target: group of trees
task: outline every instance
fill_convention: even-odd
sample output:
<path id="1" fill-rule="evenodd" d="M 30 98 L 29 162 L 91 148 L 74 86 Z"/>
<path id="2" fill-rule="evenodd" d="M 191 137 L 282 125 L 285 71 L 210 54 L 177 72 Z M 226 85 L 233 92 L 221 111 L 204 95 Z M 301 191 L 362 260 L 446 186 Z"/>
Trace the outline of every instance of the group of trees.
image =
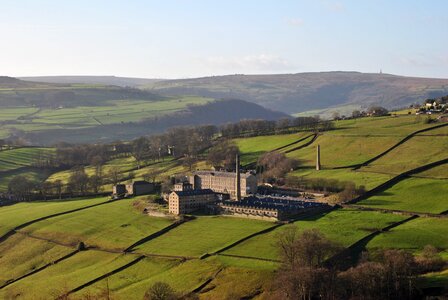
<path id="1" fill-rule="evenodd" d="M 356 186 L 353 182 L 347 181 L 341 181 L 336 179 L 316 178 L 308 178 L 291 175 L 288 175 L 286 179 L 286 184 L 288 187 L 295 188 L 303 190 L 311 190 L 319 192 L 339 193 L 336 195 L 341 201 L 338 202 L 343 202 L 347 200 L 350 200 L 358 196 L 363 194 L 365 191 L 365 187 L 361 185 L 362 186 Z"/>
<path id="2" fill-rule="evenodd" d="M 327 262 L 340 251 L 341 247 L 329 240 L 320 232 L 316 229 L 306 230 L 301 233 L 294 227 L 290 227 L 280 235 L 277 242 L 282 261 L 282 265 L 278 273 L 277 280 L 279 289 L 275 292 L 279 299 L 301 299 L 305 300 L 314 299 L 414 299 L 417 295 L 416 280 L 420 273 L 431 271 L 440 270 L 444 263 L 433 246 L 426 246 L 422 255 L 416 258 L 411 254 L 403 250 L 385 250 L 371 255 L 366 253 L 356 265 L 346 270 L 340 270 Z"/>
<path id="3" fill-rule="evenodd" d="M 228 140 L 224 140 L 209 149 L 207 156 L 207 161 L 210 165 L 215 166 L 220 166 L 227 170 L 234 170 L 236 161 L 236 155 L 239 154 L 239 148 L 235 143 Z"/>
<path id="4" fill-rule="evenodd" d="M 248 136 L 258 135 L 275 134 L 294 132 L 299 130 L 320 131 L 332 130 L 335 127 L 331 121 L 325 121 L 316 116 L 317 117 L 307 117 L 285 118 L 276 121 L 260 120 L 242 120 L 236 123 L 231 123 L 221 126 L 221 133 L 223 137 L 234 137 L 243 135 Z"/>
<path id="5" fill-rule="evenodd" d="M 272 151 L 264 154 L 258 159 L 257 164 L 257 173 L 261 173 L 261 177 L 264 182 L 272 183 L 276 183 L 283 180 L 287 173 L 293 170 L 298 166 L 299 162 L 294 159 L 286 157 L 283 153 Z"/>

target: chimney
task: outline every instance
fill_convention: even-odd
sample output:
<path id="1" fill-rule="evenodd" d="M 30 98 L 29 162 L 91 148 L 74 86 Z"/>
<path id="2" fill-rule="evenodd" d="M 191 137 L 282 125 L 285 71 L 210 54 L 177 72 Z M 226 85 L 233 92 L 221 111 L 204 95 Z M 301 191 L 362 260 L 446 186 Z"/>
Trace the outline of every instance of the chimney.
<path id="1" fill-rule="evenodd" d="M 316 161 L 316 170 L 319 170 L 317 171 L 321 170 L 320 155 L 320 145 L 317 145 Z"/>
<path id="2" fill-rule="evenodd" d="M 239 154 L 237 154 L 236 157 L 236 200 L 239 201 L 241 200 L 241 189 L 240 172 L 240 161 Z"/>

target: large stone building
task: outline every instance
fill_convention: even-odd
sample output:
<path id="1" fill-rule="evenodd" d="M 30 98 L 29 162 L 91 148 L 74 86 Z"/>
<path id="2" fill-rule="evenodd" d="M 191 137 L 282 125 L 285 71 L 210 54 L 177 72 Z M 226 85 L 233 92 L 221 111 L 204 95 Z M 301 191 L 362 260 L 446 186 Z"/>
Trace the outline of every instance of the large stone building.
<path id="1" fill-rule="evenodd" d="M 224 201 L 217 203 L 215 213 L 226 215 L 248 218 L 277 221 L 280 220 L 285 220 L 312 211 L 329 209 L 328 205 L 322 203 L 293 200 L 277 199 L 268 197 L 260 198 L 251 196 L 239 201 Z"/>
<path id="2" fill-rule="evenodd" d="M 216 202 L 216 195 L 212 190 L 208 189 L 195 190 L 191 189 L 174 191 L 169 194 L 168 202 L 169 204 L 169 211 L 171 214 L 178 215 L 184 214 L 196 211 Z"/>
<path id="3" fill-rule="evenodd" d="M 237 180 L 238 172 L 206 171 L 196 171 L 190 178 L 190 182 L 195 190 L 206 189 L 210 189 L 217 193 L 225 194 L 229 194 L 232 199 L 237 199 Z M 245 197 L 249 195 L 257 193 L 257 180 L 256 176 L 250 173 L 244 173 L 240 175 L 240 185 L 241 197 Z"/>

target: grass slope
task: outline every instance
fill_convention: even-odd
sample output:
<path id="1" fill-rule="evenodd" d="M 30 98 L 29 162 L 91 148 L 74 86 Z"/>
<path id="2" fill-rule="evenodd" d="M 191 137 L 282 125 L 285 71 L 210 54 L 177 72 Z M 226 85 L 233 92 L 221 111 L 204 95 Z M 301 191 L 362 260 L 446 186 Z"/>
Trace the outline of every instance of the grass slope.
<path id="1" fill-rule="evenodd" d="M 15 279 L 49 263 L 50 263 L 68 254 L 74 250 L 70 248 L 44 241 L 27 237 L 23 235 L 17 234 L 0 244 L 0 285 L 11 279 Z"/>
<path id="2" fill-rule="evenodd" d="M 278 259 L 277 249 L 275 244 L 278 235 L 289 226 L 298 228 L 301 231 L 306 229 L 317 228 L 325 235 L 332 240 L 344 246 L 348 246 L 353 243 L 374 231 L 406 218 L 402 216 L 383 213 L 362 211 L 349 209 L 339 209 L 334 211 L 316 216 L 297 221 L 290 225 L 286 225 L 268 233 L 254 237 L 224 252 L 224 254 L 228 254 L 255 257 L 267 259 Z"/>
<path id="3" fill-rule="evenodd" d="M 245 138 L 238 138 L 234 140 L 238 147 L 241 153 L 241 163 L 244 165 L 256 161 L 262 154 L 273 150 L 289 144 L 298 140 L 310 134 L 306 133 L 295 133 L 293 134 L 277 135 L 261 136 Z"/>
<path id="4" fill-rule="evenodd" d="M 219 270 L 220 265 L 212 260 L 193 260 L 182 263 L 172 260 L 146 258 L 141 261 L 119 273 L 108 278 L 107 282 L 104 280 L 97 283 L 92 286 L 78 292 L 75 296 L 84 296 L 89 294 L 93 295 L 101 292 L 107 284 L 111 290 L 113 299 L 142 299 L 145 292 L 156 282 L 165 282 L 172 286 L 176 292 L 182 295 L 186 294 L 193 290 Z"/>
<path id="5" fill-rule="evenodd" d="M 274 225 L 269 222 L 247 219 L 243 219 L 228 217 L 204 216 L 185 223 L 163 235 L 137 247 L 135 251 L 139 253 L 162 254 L 197 257 L 207 253 L 212 253 L 244 237 L 256 232 L 267 228 Z"/>
<path id="6" fill-rule="evenodd" d="M 23 231 L 38 237 L 54 240 L 64 244 L 76 245 L 78 242 L 82 241 L 88 245 L 113 250 L 123 250 L 135 242 L 171 224 L 170 219 L 151 217 L 143 214 L 131 205 L 135 199 L 126 199 L 74 213 L 53 218 L 36 223 L 23 229 Z"/>
<path id="7" fill-rule="evenodd" d="M 447 237 L 448 227 L 448 218 L 427 218 L 421 217 L 401 225 L 385 233 L 379 235 L 372 240 L 368 245 L 368 249 L 389 248 L 405 249 L 413 252 L 417 252 L 423 249 L 427 245 L 432 245 L 445 252 L 445 255 L 448 255 L 448 241 Z"/>
<path id="8" fill-rule="evenodd" d="M 9 206 L 0 207 L 0 235 L 2 235 L 13 228 L 24 223 L 46 216 L 71 210 L 91 205 L 108 201 L 108 197 L 98 197 L 100 198 L 80 199 L 76 199 L 64 201 L 31 202 L 27 203 L 20 203 Z"/>
<path id="9" fill-rule="evenodd" d="M 42 299 L 55 298 L 65 293 L 70 290 L 117 268 L 135 259 L 134 255 L 127 255 L 113 254 L 99 251 L 89 250 L 77 254 L 65 260 L 42 271 L 10 285 L 4 289 L 0 291 L 0 298 L 7 299 L 19 295 L 21 299 Z"/>
<path id="10" fill-rule="evenodd" d="M 380 193 L 358 203 L 359 204 L 369 207 L 380 208 L 418 212 L 439 213 L 448 210 L 448 180 L 417 178 L 409 178 L 398 183 L 392 187 Z"/>

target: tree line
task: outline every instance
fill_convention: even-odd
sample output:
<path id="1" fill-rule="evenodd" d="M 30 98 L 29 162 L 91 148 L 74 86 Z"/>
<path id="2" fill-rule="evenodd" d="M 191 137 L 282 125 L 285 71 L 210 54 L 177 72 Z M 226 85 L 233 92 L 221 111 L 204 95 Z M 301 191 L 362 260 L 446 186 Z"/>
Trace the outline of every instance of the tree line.
<path id="1" fill-rule="evenodd" d="M 421 293 L 417 287 L 417 281 L 420 275 L 429 272 L 442 270 L 446 264 L 435 247 L 429 245 L 425 247 L 421 254 L 417 256 L 403 250 L 389 249 L 363 253 L 360 260 L 349 269 L 328 263 L 331 258 L 344 248 L 325 237 L 318 229 L 309 229 L 300 233 L 296 227 L 290 227 L 277 237 L 277 245 L 282 263 L 275 280 L 277 288 L 272 293 L 272 299 L 298 299 L 302 300 L 323 299 L 421 299 Z"/>

